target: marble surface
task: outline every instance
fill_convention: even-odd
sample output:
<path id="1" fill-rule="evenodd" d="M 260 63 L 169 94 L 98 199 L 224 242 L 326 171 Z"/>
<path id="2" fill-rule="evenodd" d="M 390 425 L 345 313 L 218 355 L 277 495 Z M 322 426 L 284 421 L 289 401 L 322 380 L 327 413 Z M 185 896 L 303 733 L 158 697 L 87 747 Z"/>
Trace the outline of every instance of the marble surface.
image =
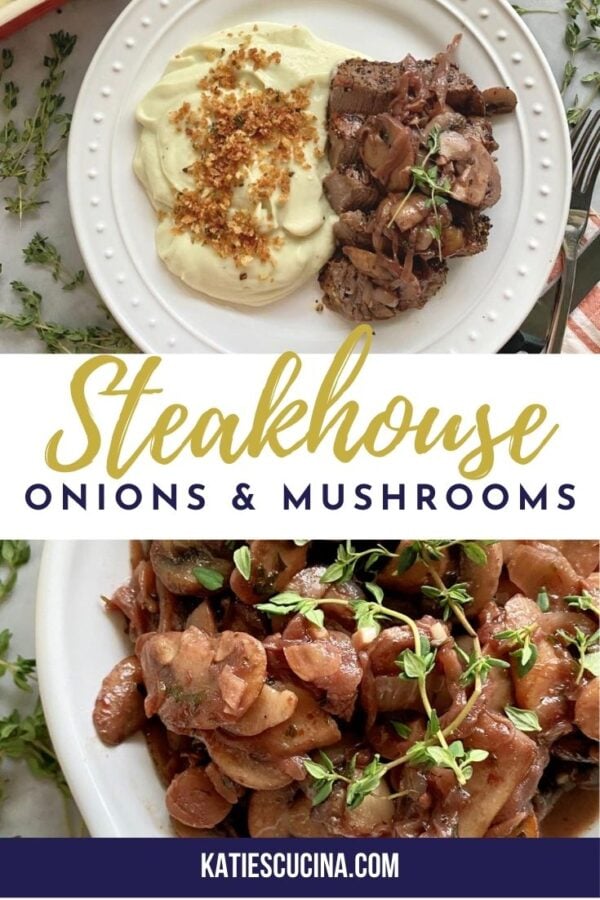
<path id="1" fill-rule="evenodd" d="M 0 837 L 65 837 L 82 835 L 84 826 L 73 804 L 65 799 L 52 782 L 39 779 L 33 776 L 25 764 L 17 761 L 3 760 L 0 765 L 0 778 L 3 796 L 0 802 Z M 31 561 L 20 569 L 16 589 L 0 606 L 0 630 L 7 628 L 13 633 L 9 654 L 11 659 L 19 655 L 28 658 L 35 657 L 34 634 L 34 611 L 38 572 L 42 546 L 39 541 L 32 544 Z M 28 693 L 16 689 L 7 674 L 0 682 L 0 717 L 5 717 L 16 707 L 23 715 L 28 715 L 35 704 L 36 692 Z"/>
<path id="2" fill-rule="evenodd" d="M 65 177 L 66 155 L 62 153 L 51 167 L 51 178 L 44 190 L 44 199 L 48 201 L 35 215 L 25 217 L 22 223 L 0 210 L 0 262 L 4 263 L 0 279 L 0 309 L 18 313 L 20 304 L 10 287 L 10 281 L 21 279 L 43 295 L 45 318 L 73 326 L 102 324 L 105 319 L 92 292 L 63 293 L 47 274 L 25 266 L 21 258 L 22 250 L 36 231 L 40 231 L 58 244 L 66 266 L 72 270 L 80 269 L 81 261 L 69 217 Z M 127 0 L 72 0 L 59 12 L 51 12 L 2 44 L 14 49 L 16 63 L 11 73 L 13 80 L 22 87 L 21 101 L 23 105 L 30 100 L 42 76 L 41 60 L 47 49 L 47 34 L 60 28 L 78 35 L 78 44 L 68 64 L 68 75 L 62 88 L 66 98 L 65 109 L 72 109 L 83 76 L 98 44 L 116 17 L 127 4 Z M 536 14 L 525 17 L 525 21 L 535 35 L 550 62 L 556 76 L 559 80 L 568 54 L 563 42 L 565 20 L 562 11 L 556 14 Z M 0 331 L 0 352 L 43 352 L 44 348 L 33 334 L 28 332 L 18 333 L 11 331 Z M 563 10 L 563 0 L 522 0 L 522 5 L 552 10 Z M 597 63 L 590 54 L 589 59 L 581 58 L 581 71 L 591 71 Z M 588 87 L 580 86 L 580 101 L 584 100 Z M 600 206 L 600 186 L 595 206 Z"/>

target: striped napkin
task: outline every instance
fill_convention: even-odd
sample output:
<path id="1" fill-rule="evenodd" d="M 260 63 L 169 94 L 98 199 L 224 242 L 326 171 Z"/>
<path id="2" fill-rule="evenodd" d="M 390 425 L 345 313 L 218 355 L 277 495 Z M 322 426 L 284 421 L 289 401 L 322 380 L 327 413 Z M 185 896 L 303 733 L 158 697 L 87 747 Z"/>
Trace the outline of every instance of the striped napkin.
<path id="1" fill-rule="evenodd" d="M 582 301 L 570 317 L 563 345 L 563 353 L 600 353 L 600 281 Z M 582 245 L 586 245 L 592 240 L 597 237 L 600 253 L 600 213 L 591 212 Z M 556 281 L 560 275 L 563 261 L 559 258 L 551 274 L 550 283 Z"/>

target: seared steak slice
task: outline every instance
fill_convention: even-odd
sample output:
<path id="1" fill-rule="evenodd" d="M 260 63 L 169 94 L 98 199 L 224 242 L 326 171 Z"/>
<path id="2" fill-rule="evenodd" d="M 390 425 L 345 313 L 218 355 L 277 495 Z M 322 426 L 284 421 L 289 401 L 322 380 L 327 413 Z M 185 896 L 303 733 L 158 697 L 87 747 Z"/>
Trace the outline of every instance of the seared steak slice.
<path id="1" fill-rule="evenodd" d="M 349 320 L 361 322 L 377 319 L 391 318 L 395 315 L 398 299 L 395 294 L 375 285 L 367 276 L 360 274 L 348 258 L 341 257 L 330 260 L 320 272 L 319 282 L 323 291 L 323 301 L 325 306 Z"/>
<path id="2" fill-rule="evenodd" d="M 400 287 L 392 291 L 377 285 L 366 275 L 360 272 L 346 256 L 336 256 L 325 265 L 319 274 L 319 282 L 323 291 L 323 303 L 330 309 L 350 320 L 359 322 L 388 319 L 409 308 L 421 308 L 427 300 L 441 288 L 445 281 L 447 270 L 445 263 L 435 260 L 428 262 L 415 259 L 415 269 L 420 285 L 419 297 L 415 297 L 411 289 L 407 295 Z"/>
<path id="3" fill-rule="evenodd" d="M 333 113 L 329 120 L 329 160 L 332 167 L 352 165 L 359 157 L 359 143 L 358 136 L 365 120 L 365 116 L 349 113 Z"/>
<path id="4" fill-rule="evenodd" d="M 332 171 L 324 180 L 324 188 L 330 204 L 336 213 L 340 214 L 349 210 L 360 209 L 366 210 L 374 207 L 379 199 L 379 191 L 373 180 L 365 170 L 354 167 L 349 167 L 344 169 Z"/>
<path id="5" fill-rule="evenodd" d="M 461 205 L 452 203 L 451 206 L 453 225 L 442 233 L 442 248 L 444 257 L 464 257 L 478 254 L 486 249 L 491 225 L 488 217 L 473 211 Z"/>
<path id="6" fill-rule="evenodd" d="M 499 145 L 494 139 L 491 120 L 485 117 L 473 116 L 468 119 L 463 132 L 467 135 L 474 135 L 480 139 L 490 154 L 497 150 Z"/>
<path id="7" fill-rule="evenodd" d="M 447 86 L 446 102 L 454 109 L 466 115 L 484 116 L 486 112 L 485 104 L 482 93 L 469 76 L 459 70 L 455 64 L 450 64 L 447 79 Z"/>
<path id="8" fill-rule="evenodd" d="M 372 239 L 371 224 L 372 216 L 369 216 L 361 210 L 352 210 L 347 212 L 342 213 L 338 221 L 334 227 L 334 235 L 338 244 L 345 245 L 352 245 L 368 249 L 372 249 Z"/>
<path id="9" fill-rule="evenodd" d="M 396 63 L 382 62 L 375 62 L 359 59 L 350 59 L 341 63 L 332 77 L 329 104 L 330 113 L 340 113 L 345 112 L 369 115 L 387 110 L 396 92 L 401 72 L 401 65 Z"/>
<path id="10" fill-rule="evenodd" d="M 453 63 L 448 63 L 445 74 L 440 71 L 438 58 L 426 60 L 417 60 L 409 55 L 400 64 L 400 71 L 405 76 L 399 84 L 400 89 L 392 107 L 393 114 L 402 116 L 403 113 L 434 106 L 434 101 L 441 102 L 464 115 L 482 116 L 486 114 L 486 105 L 482 93 L 469 76 L 463 72 Z M 416 99 L 421 100 L 415 107 Z"/>

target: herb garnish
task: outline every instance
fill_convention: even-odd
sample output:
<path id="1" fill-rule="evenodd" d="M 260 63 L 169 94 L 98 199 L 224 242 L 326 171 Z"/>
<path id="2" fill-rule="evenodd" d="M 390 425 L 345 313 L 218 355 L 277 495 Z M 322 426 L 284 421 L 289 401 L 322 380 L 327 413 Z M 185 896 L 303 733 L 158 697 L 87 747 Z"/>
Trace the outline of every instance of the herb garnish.
<path id="1" fill-rule="evenodd" d="M 567 48 L 571 53 L 565 65 L 562 78 L 561 91 L 565 95 L 578 70 L 578 60 L 580 52 L 589 47 L 598 51 L 600 47 L 600 37 L 594 34 L 600 25 L 600 0 L 567 0 L 564 6 L 567 17 L 567 23 L 565 28 L 564 39 Z M 585 103 L 580 104 L 578 96 L 576 92 L 572 105 L 567 108 L 567 119 L 570 124 L 576 124 L 584 113 L 591 105 L 600 87 L 600 72 L 590 72 L 580 77 L 580 84 L 590 85 L 592 89 L 588 94 Z"/>
<path id="2" fill-rule="evenodd" d="M 411 185 L 403 198 L 395 210 L 386 227 L 390 228 L 413 193 L 418 189 L 427 195 L 426 206 L 433 210 L 435 217 L 434 225 L 428 229 L 437 244 L 439 258 L 442 258 L 441 238 L 442 232 L 442 224 L 438 207 L 447 204 L 451 185 L 449 179 L 439 177 L 439 168 L 435 165 L 428 165 L 433 156 L 438 155 L 440 148 L 440 128 L 434 125 L 427 138 L 427 151 L 420 165 L 411 167 Z"/>
<path id="3" fill-rule="evenodd" d="M 337 772 L 331 760 L 322 751 L 319 756 L 320 762 L 305 760 L 305 768 L 313 780 L 313 805 L 321 803 L 329 796 L 336 781 L 347 783 L 346 804 L 351 808 L 356 807 L 377 788 L 383 776 L 392 769 L 403 764 L 447 767 L 452 770 L 459 784 L 464 785 L 473 773 L 472 764 L 488 758 L 487 752 L 476 748 L 467 751 L 459 740 L 448 744 L 447 738 L 460 727 L 477 702 L 490 669 L 495 665 L 506 666 L 505 662 L 482 656 L 477 633 L 465 616 L 463 607 L 472 600 L 463 585 L 447 588 L 434 565 L 448 546 L 467 545 L 469 558 L 482 562 L 486 560 L 485 546 L 494 542 L 435 541 L 431 542 L 414 542 L 400 554 L 392 553 L 381 545 L 359 553 L 354 550 L 350 542 L 339 546 L 336 561 L 326 571 L 320 580 L 343 581 L 351 578 L 359 560 L 366 560 L 365 568 L 372 567 L 381 558 L 397 558 L 403 571 L 408 567 L 406 549 L 413 564 L 418 560 L 423 561 L 435 592 L 427 594 L 439 602 L 446 618 L 453 614 L 473 641 L 473 655 L 466 658 L 469 683 L 474 684 L 470 696 L 456 717 L 443 728 L 428 696 L 427 677 L 435 665 L 437 650 L 411 617 L 384 604 L 382 587 L 370 581 L 364 586 L 373 599 L 308 598 L 290 591 L 277 595 L 258 605 L 258 609 L 270 615 L 300 614 L 321 628 L 324 622 L 324 614 L 321 605 L 345 606 L 353 612 L 358 629 L 375 628 L 377 633 L 381 618 L 394 619 L 408 626 L 412 634 L 414 647 L 405 649 L 396 659 L 400 678 L 416 681 L 428 722 L 425 738 L 413 744 L 402 757 L 383 764 L 377 754 L 360 773 L 356 773 L 356 756 L 346 774 Z M 392 722 L 392 726 L 400 737 L 408 738 L 411 730 L 402 723 Z"/>
<path id="4" fill-rule="evenodd" d="M 15 686 L 24 691 L 31 691 L 31 687 L 30 680 L 35 679 L 35 670 L 36 664 L 34 659 L 27 659 L 17 655 L 16 660 L 7 660 L 6 655 L 12 638 L 12 634 L 8 629 L 4 629 L 0 634 L 0 679 L 8 672 L 11 676 Z"/>
<path id="5" fill-rule="evenodd" d="M 47 71 L 37 91 L 37 106 L 32 116 L 25 117 L 20 127 L 13 119 L 8 119 L 0 130 L 0 181 L 16 181 L 16 191 L 13 195 L 5 197 L 7 211 L 22 218 L 24 214 L 41 206 L 44 201 L 39 199 L 40 186 L 47 180 L 50 163 L 68 136 L 72 116 L 62 111 L 65 98 L 59 91 L 65 74 L 64 63 L 73 51 L 77 38 L 62 31 L 50 35 L 51 54 L 44 57 L 43 64 Z M 13 82 L 5 82 L 3 104 L 10 112 L 17 106 L 19 89 Z M 2 53 L 0 76 L 13 65 L 13 53 L 5 48 Z"/>
<path id="6" fill-rule="evenodd" d="M 46 238 L 37 231 L 29 244 L 23 250 L 23 256 L 26 264 L 37 264 L 49 270 L 54 281 L 62 284 L 62 290 L 70 292 L 86 282 L 86 274 L 83 269 L 72 273 L 63 263 L 62 258 L 56 247 Z"/>
<path id="7" fill-rule="evenodd" d="M 232 558 L 237 569 L 245 580 L 249 581 L 251 576 L 252 562 L 249 545 L 243 545 L 235 550 Z"/>
<path id="8" fill-rule="evenodd" d="M 35 776 L 52 780 L 65 797 L 69 797 L 69 790 L 53 749 L 39 698 L 38 698 L 32 712 L 25 717 L 16 708 L 8 715 L 0 719 L 0 764 L 4 758 L 24 761 Z M 34 659 L 25 658 L 19 655 L 14 659 L 9 659 L 8 655 L 12 634 L 7 628 L 0 632 L 0 679 L 9 673 L 16 688 L 25 692 L 32 692 L 32 683 L 36 677 L 36 664 Z M 5 551 L 14 565 L 23 565 L 29 558 L 29 545 L 21 541 L 1 541 L 2 550 L 8 545 L 9 549 Z M 0 799 L 2 793 L 0 780 Z"/>
<path id="9" fill-rule="evenodd" d="M 408 739 L 411 734 L 411 729 L 407 724 L 395 721 L 391 721 L 390 724 L 398 736 L 404 739 Z"/>
<path id="10" fill-rule="evenodd" d="M 74 328 L 46 320 L 42 310 L 43 299 L 41 294 L 20 281 L 11 281 L 11 287 L 20 299 L 22 306 L 21 315 L 0 311 L 0 327 L 14 329 L 18 331 L 34 330 L 49 352 L 54 353 L 136 352 L 137 348 L 116 324 L 93 290 L 88 285 L 84 269 L 73 273 L 66 267 L 56 246 L 40 233 L 36 233 L 30 242 L 23 250 L 23 257 L 26 265 L 37 265 L 49 271 L 54 281 L 60 283 L 64 291 L 71 292 L 82 288 L 95 297 L 110 323 L 108 327 L 94 326 Z"/>
<path id="11" fill-rule="evenodd" d="M 517 662 L 517 672 L 519 677 L 524 677 L 533 667 L 537 659 L 537 649 L 535 643 L 532 642 L 532 635 L 538 626 L 535 622 L 517 629 L 498 632 L 493 636 L 498 640 L 507 641 L 513 649 L 510 654 Z"/>
<path id="12" fill-rule="evenodd" d="M 571 607 L 577 608 L 583 611 L 591 611 L 600 617 L 600 609 L 593 596 L 589 592 L 584 590 L 581 595 L 570 595 L 565 597 L 564 599 L 568 604 Z"/>
<path id="13" fill-rule="evenodd" d="M 0 572 L 5 569 L 7 574 L 2 578 L 0 578 L 0 601 L 4 600 L 13 590 L 17 580 L 19 568 L 29 561 L 31 552 L 29 543 L 25 541 L 15 540 L 4 540 L 0 542 Z"/>
<path id="14" fill-rule="evenodd" d="M 507 706 L 504 710 L 507 717 L 516 728 L 523 732 L 537 732 L 542 731 L 536 711 L 516 708 L 518 707 Z"/>
<path id="15" fill-rule="evenodd" d="M 135 352 L 137 350 L 130 340 L 118 327 L 106 328 L 99 326 L 92 326 L 76 328 L 45 320 L 42 310 L 43 299 L 41 294 L 20 281 L 13 281 L 10 285 L 22 303 L 22 313 L 14 314 L 0 311 L 0 327 L 24 331 L 33 329 L 45 345 L 48 352 L 55 353 Z"/>
<path id="16" fill-rule="evenodd" d="M 224 575 L 219 571 L 209 567 L 200 566 L 193 569 L 193 573 L 198 582 L 209 591 L 213 591 L 218 590 L 224 586 Z"/>
<path id="17" fill-rule="evenodd" d="M 457 645 L 455 649 L 461 660 L 467 665 L 461 677 L 461 684 L 468 685 L 474 682 L 477 676 L 484 682 L 492 668 L 509 668 L 510 665 L 507 661 L 486 655 L 477 654 L 473 651 L 470 655 L 466 653 Z"/>
<path id="18" fill-rule="evenodd" d="M 544 613 L 549 611 L 550 607 L 550 603 L 548 594 L 545 587 L 538 592 L 537 599 L 537 604 L 539 609 Z"/>
<path id="19" fill-rule="evenodd" d="M 555 634 L 568 646 L 572 646 L 577 654 L 578 670 L 576 678 L 576 683 L 580 683 L 584 673 L 587 669 L 593 676 L 600 676 L 600 629 L 590 635 L 586 635 L 577 625 L 572 635 L 561 629 Z"/>
<path id="20" fill-rule="evenodd" d="M 0 720 L 0 761 L 4 758 L 24 761 L 35 776 L 53 781 L 65 797 L 69 797 L 69 790 L 53 749 L 39 698 L 32 713 L 24 717 L 16 710 Z"/>

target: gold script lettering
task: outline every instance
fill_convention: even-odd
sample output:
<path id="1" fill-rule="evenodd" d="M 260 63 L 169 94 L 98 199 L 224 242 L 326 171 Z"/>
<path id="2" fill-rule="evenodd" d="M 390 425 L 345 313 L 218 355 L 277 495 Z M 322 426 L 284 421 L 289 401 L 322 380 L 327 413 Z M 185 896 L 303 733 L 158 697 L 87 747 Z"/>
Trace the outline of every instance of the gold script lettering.
<path id="1" fill-rule="evenodd" d="M 125 447 L 134 417 L 143 417 L 142 402 L 146 396 L 164 393 L 162 388 L 149 385 L 162 362 L 159 357 L 146 357 L 141 364 L 112 356 L 98 356 L 82 364 L 73 375 L 70 388 L 72 403 L 86 442 L 83 451 L 73 458 L 65 458 L 65 429 L 57 430 L 46 446 L 46 465 L 58 472 L 73 472 L 92 464 L 107 442 L 106 471 L 111 478 L 121 478 L 146 451 L 155 462 L 166 466 L 186 451 L 195 459 L 214 451 L 224 463 L 231 464 L 245 455 L 255 458 L 266 450 L 283 459 L 303 447 L 314 454 L 331 435 L 333 456 L 344 464 L 354 459 L 361 450 L 373 457 L 389 456 L 402 443 L 411 440 L 415 454 L 424 456 L 437 446 L 450 453 L 463 452 L 457 463 L 460 474 L 466 479 L 480 479 L 492 472 L 498 448 L 504 444 L 511 459 L 522 466 L 534 460 L 557 432 L 559 425 L 546 426 L 548 413 L 544 406 L 535 402 L 519 411 L 510 427 L 498 432 L 493 429 L 490 404 L 482 404 L 466 422 L 462 414 L 443 415 L 437 406 L 417 411 L 408 397 L 396 394 L 363 425 L 359 425 L 360 403 L 349 395 L 368 359 L 372 338 L 369 326 L 358 326 L 339 348 L 318 386 L 313 402 L 291 395 L 306 363 L 292 351 L 280 355 L 271 368 L 255 404 L 251 425 L 242 428 L 240 415 L 211 407 L 192 416 L 186 406 L 177 402 L 164 407 L 132 449 Z M 94 401 L 101 397 L 123 398 L 110 435 L 102 435 L 94 414 Z M 91 395 L 91 379 L 101 373 L 107 386 Z M 130 367 L 139 366 L 128 387 L 125 383 Z M 373 402 L 382 391 L 372 395 Z"/>

